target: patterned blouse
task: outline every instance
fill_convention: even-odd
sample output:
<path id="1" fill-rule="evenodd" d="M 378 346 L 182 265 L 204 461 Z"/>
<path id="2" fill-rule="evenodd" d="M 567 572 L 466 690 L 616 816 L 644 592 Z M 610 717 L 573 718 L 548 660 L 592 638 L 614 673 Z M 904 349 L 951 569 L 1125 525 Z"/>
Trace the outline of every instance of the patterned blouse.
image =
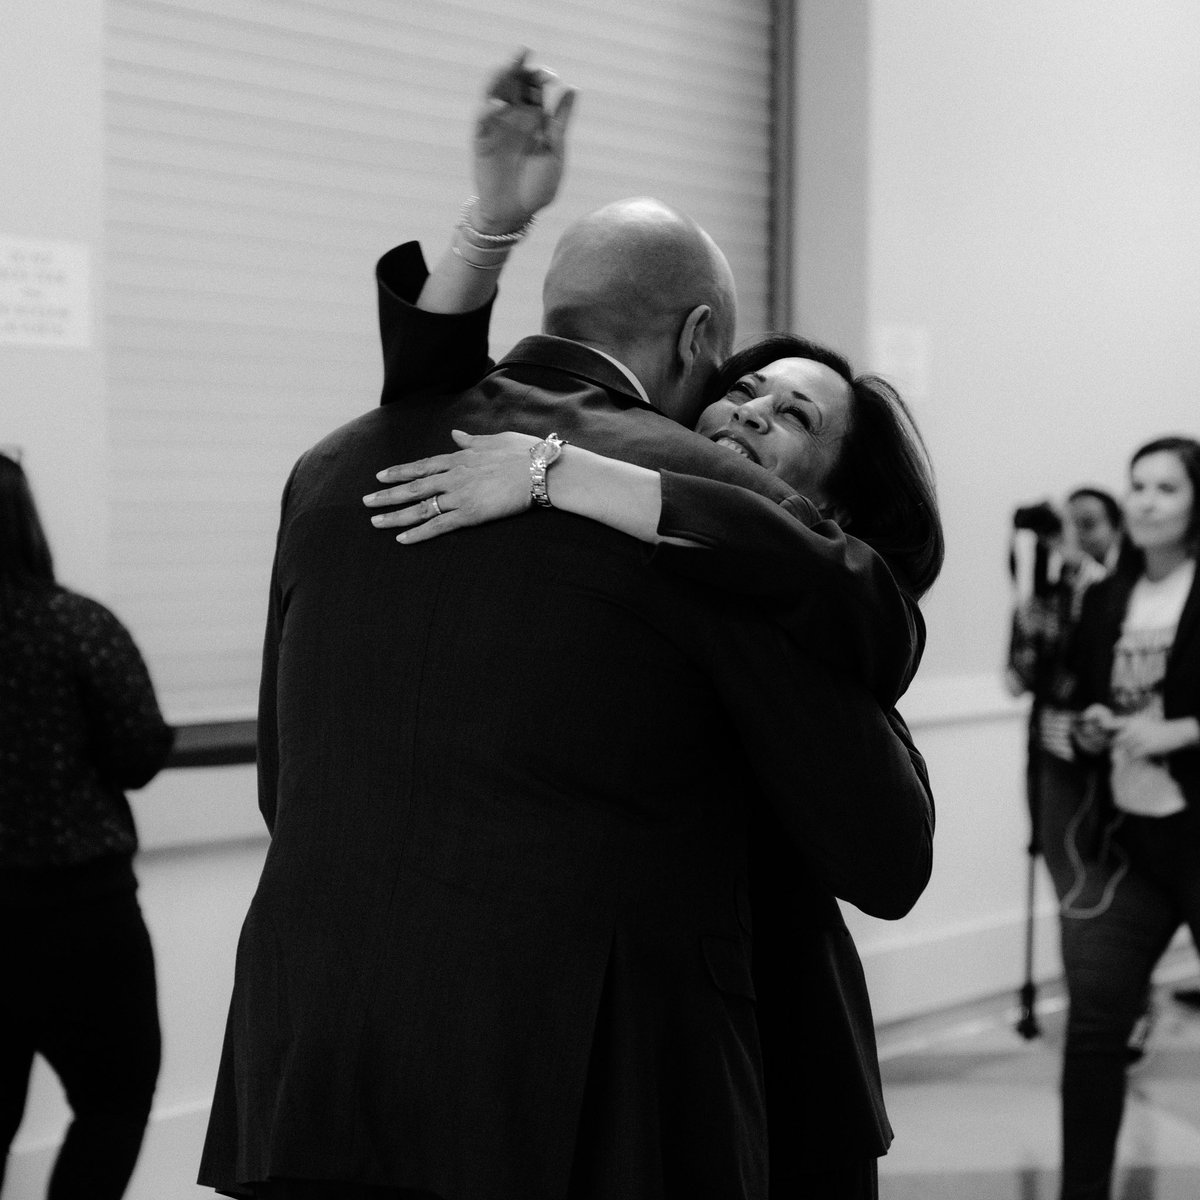
<path id="1" fill-rule="evenodd" d="M 124 790 L 143 786 L 163 767 L 175 734 L 162 717 L 145 663 L 125 628 L 109 610 L 92 600 L 59 587 L 17 590 L 12 603 L 0 608 L 0 869 L 74 865 L 113 855 L 131 855 L 137 848 L 136 833 Z"/>

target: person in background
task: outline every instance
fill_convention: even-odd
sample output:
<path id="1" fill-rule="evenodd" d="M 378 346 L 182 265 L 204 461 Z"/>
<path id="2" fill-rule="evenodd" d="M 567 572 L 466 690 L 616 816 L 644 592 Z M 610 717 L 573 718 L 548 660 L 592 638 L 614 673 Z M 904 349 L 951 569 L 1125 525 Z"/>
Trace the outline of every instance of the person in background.
<path id="1" fill-rule="evenodd" d="M 0 1128 L 5 1158 L 21 1121 L 34 1054 L 42 1054 L 62 1082 L 73 1117 L 50 1178 L 48 1200 L 119 1200 L 134 1169 L 148 1119 L 160 1061 L 160 1039 L 152 946 L 138 905 L 132 864 L 138 840 L 124 790 L 145 785 L 164 765 L 175 735 L 162 717 L 147 668 L 128 632 L 107 608 L 56 583 L 48 545 L 24 471 L 15 458 L 0 453 L 0 916 L 4 930 L 4 985 L 0 989 Z"/>
<path id="2" fill-rule="evenodd" d="M 1074 715 L 1066 703 L 1072 684 L 1064 659 L 1086 588 L 1104 578 L 1113 565 L 1119 545 L 1122 522 L 1119 502 L 1107 492 L 1091 486 L 1074 489 L 1066 500 L 1065 520 L 1047 503 L 1020 508 L 1014 517 L 1014 537 L 1024 530 L 1035 539 L 1033 579 L 1025 595 L 1019 597 L 1014 610 L 1006 678 L 1013 695 L 1032 695 L 1027 764 L 1027 789 L 1031 819 L 1031 851 L 1042 855 L 1060 903 L 1077 883 L 1068 836 L 1072 823 L 1082 821 L 1088 771 L 1077 760 L 1070 730 Z M 1049 568 L 1054 557 L 1060 563 L 1056 573 Z"/>
<path id="3" fill-rule="evenodd" d="M 1076 741 L 1082 752 L 1095 756 L 1097 788 L 1107 819 L 1101 850 L 1088 865 L 1093 903 L 1064 910 L 1062 947 L 1069 1002 L 1062 1082 L 1063 1200 L 1106 1200 L 1110 1196 L 1116 1144 L 1124 1107 L 1128 1037 L 1141 1014 L 1153 970 L 1181 923 L 1200 935 L 1200 589 L 1196 585 L 1196 557 L 1200 542 L 1200 442 L 1172 435 L 1146 443 L 1133 455 L 1125 511 L 1126 543 L 1116 569 L 1086 593 L 1068 665 L 1075 674 Z"/>
<path id="4" fill-rule="evenodd" d="M 1067 523 L 1078 549 L 1091 560 L 1101 565 L 1107 573 L 1115 566 L 1123 523 L 1120 502 L 1106 490 L 1092 486 L 1081 486 L 1072 491 L 1067 498 Z"/>

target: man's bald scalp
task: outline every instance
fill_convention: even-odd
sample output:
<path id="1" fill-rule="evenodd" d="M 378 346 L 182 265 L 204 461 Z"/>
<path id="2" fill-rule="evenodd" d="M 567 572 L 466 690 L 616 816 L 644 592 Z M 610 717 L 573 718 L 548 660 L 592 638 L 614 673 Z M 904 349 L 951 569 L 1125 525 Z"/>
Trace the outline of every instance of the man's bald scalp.
<path id="1" fill-rule="evenodd" d="M 581 218 L 568 228 L 557 245 L 543 288 L 543 332 L 618 352 L 653 339 L 675 336 L 688 313 L 699 305 L 710 305 L 716 326 L 727 341 L 732 341 L 736 304 L 732 276 L 722 253 L 708 234 L 688 216 L 652 198 L 633 198 L 614 202 Z"/>

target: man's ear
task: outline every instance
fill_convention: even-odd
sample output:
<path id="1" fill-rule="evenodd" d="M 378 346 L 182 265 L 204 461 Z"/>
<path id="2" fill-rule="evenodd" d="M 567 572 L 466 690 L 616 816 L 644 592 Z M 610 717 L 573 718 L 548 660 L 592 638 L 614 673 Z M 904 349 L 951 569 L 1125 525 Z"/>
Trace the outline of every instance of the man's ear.
<path id="1" fill-rule="evenodd" d="M 703 348 L 703 336 L 706 331 L 705 327 L 712 315 L 711 306 L 704 304 L 700 304 L 693 308 L 688 314 L 680 330 L 676 347 L 677 361 L 685 371 L 693 367 L 700 356 Z"/>

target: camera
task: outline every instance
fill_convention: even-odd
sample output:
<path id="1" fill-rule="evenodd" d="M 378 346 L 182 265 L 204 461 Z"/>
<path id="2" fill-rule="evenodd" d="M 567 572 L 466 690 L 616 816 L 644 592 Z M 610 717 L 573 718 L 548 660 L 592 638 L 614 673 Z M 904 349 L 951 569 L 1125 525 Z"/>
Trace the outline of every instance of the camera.
<path id="1" fill-rule="evenodd" d="M 1013 530 L 1028 530 L 1040 538 L 1047 538 L 1060 535 L 1063 530 L 1062 520 L 1053 506 L 1049 502 L 1044 501 L 1017 508 L 1013 516 Z"/>
<path id="2" fill-rule="evenodd" d="M 1060 550 L 1057 540 L 1063 533 L 1063 522 L 1057 511 L 1048 500 L 1017 507 L 1013 516 L 1013 533 L 1010 545 L 1009 560 L 1010 573 L 1021 596 L 1045 597 L 1051 594 L 1059 578 L 1062 566 Z"/>

